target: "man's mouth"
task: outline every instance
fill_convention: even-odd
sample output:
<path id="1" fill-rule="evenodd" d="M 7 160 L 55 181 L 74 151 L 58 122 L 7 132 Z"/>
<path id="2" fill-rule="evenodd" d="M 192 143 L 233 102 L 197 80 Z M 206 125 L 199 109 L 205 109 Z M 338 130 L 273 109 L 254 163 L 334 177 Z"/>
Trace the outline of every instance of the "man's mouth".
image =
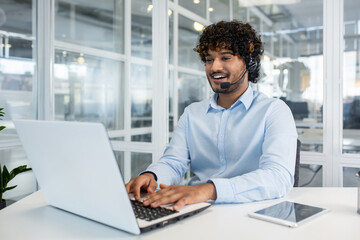
<path id="1" fill-rule="evenodd" d="M 211 76 L 214 82 L 222 82 L 226 80 L 228 76 L 226 75 L 228 74 L 212 74 Z"/>

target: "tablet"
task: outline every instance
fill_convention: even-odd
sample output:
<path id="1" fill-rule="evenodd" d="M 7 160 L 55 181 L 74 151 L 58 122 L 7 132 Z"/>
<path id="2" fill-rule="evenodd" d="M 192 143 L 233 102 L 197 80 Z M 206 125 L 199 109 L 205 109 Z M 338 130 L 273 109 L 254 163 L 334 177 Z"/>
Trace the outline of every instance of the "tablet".
<path id="1" fill-rule="evenodd" d="M 294 202 L 286 201 L 282 202 L 263 209 L 259 210 L 255 212 L 249 213 L 249 216 L 255 218 L 275 223 L 283 225 L 290 227 L 297 227 L 299 224 L 329 211 L 328 209 L 307 205 Z"/>

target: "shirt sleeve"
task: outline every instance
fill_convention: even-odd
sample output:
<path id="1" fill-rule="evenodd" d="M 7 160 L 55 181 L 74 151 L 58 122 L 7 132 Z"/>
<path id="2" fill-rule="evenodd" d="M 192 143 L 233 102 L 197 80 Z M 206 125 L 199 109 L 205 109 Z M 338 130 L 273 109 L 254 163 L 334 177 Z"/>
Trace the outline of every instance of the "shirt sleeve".
<path id="1" fill-rule="evenodd" d="M 294 182 L 294 174 L 296 157 L 297 135 L 295 123 L 291 112 L 287 105 L 280 100 L 277 100 L 269 107 L 267 116 L 265 120 L 264 141 L 262 145 L 262 154 L 259 161 L 259 169 L 242 175 L 231 178 L 218 178 L 210 179 L 209 182 L 213 182 L 215 186 L 217 194 L 217 203 L 242 203 L 282 197 L 291 190 Z"/>
<path id="2" fill-rule="evenodd" d="M 166 148 L 163 155 L 160 160 L 153 163 L 149 166 L 146 170 L 154 173 L 158 178 L 157 182 L 158 184 L 162 183 L 168 185 L 179 184 L 185 174 L 189 169 L 190 158 L 186 138 L 188 115 L 187 107 L 185 109 L 183 114 L 180 118 L 172 138 L 170 142 Z"/>

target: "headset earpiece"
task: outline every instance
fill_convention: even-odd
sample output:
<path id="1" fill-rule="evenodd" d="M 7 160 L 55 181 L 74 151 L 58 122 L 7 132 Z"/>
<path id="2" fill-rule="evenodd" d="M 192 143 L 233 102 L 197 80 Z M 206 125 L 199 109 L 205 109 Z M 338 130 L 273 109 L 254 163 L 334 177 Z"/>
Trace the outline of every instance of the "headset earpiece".
<path id="1" fill-rule="evenodd" d="M 256 70 L 257 66 L 257 62 L 250 56 L 250 60 L 247 66 L 248 73 L 249 71 L 250 73 Z"/>
<path id="2" fill-rule="evenodd" d="M 247 66 L 248 73 L 249 71 L 250 73 L 256 70 L 257 66 L 257 62 L 252 58 L 252 54 L 254 51 L 254 45 L 255 44 L 251 43 L 249 45 L 250 56 L 250 60 Z"/>

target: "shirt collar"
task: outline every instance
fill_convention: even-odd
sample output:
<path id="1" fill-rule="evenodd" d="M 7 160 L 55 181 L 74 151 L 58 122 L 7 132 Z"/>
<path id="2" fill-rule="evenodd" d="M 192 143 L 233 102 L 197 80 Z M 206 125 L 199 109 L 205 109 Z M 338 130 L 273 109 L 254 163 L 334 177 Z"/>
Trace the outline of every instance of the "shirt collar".
<path id="1" fill-rule="evenodd" d="M 233 108 L 241 103 L 243 104 L 246 110 L 248 110 L 253 100 L 253 91 L 250 85 L 249 85 L 247 89 L 239 98 L 230 108 L 230 109 Z M 210 99 L 209 105 L 206 111 L 207 112 L 211 111 L 213 109 L 220 110 L 224 109 L 224 108 L 218 105 L 217 102 L 218 97 L 218 93 L 216 93 L 212 95 Z"/>

